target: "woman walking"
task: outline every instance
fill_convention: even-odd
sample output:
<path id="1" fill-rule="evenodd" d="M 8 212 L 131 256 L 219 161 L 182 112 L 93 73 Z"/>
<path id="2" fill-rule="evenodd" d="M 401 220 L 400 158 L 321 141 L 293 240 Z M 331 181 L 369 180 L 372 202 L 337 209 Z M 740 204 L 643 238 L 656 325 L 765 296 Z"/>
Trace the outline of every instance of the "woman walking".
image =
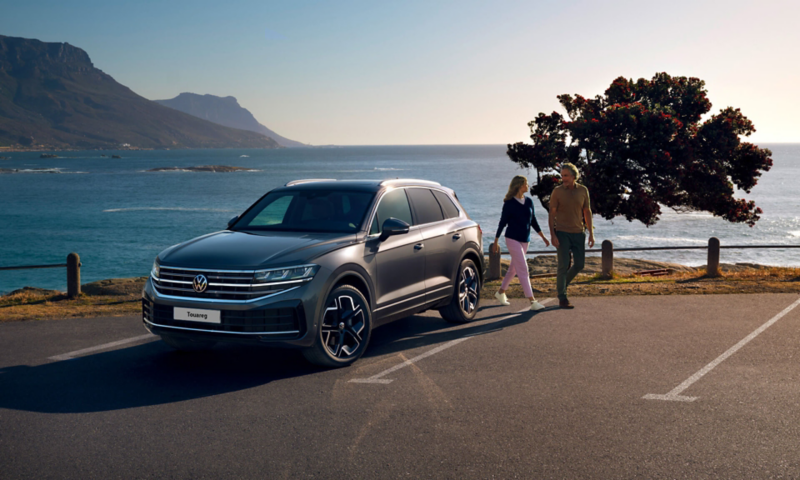
<path id="1" fill-rule="evenodd" d="M 530 241 L 530 230 L 531 226 L 539 235 L 547 247 L 551 244 L 542 232 L 535 216 L 532 198 L 523 196 L 529 187 L 526 176 L 517 175 L 513 178 L 505 197 L 501 217 L 493 246 L 494 250 L 499 248 L 498 243 L 501 234 L 506 228 L 506 242 L 511 258 L 511 262 L 500 288 L 494 296 L 504 305 L 510 305 L 505 292 L 514 276 L 518 276 L 525 296 L 531 303 L 530 310 L 536 311 L 546 308 L 535 300 L 531 287 L 526 256 L 527 247 Z"/>

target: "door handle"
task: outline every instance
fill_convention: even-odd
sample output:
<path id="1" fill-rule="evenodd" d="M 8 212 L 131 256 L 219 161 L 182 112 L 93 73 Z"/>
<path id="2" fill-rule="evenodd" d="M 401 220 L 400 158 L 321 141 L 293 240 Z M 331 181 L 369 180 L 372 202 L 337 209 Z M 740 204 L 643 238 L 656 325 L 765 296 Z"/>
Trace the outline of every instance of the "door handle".
<path id="1" fill-rule="evenodd" d="M 418 245 L 417 243 L 414 247 L 415 250 L 420 250 L 424 248 L 424 244 L 420 243 Z"/>
<path id="2" fill-rule="evenodd" d="M 455 240 L 456 240 L 460 239 L 462 235 L 459 233 L 455 233 L 452 238 Z"/>

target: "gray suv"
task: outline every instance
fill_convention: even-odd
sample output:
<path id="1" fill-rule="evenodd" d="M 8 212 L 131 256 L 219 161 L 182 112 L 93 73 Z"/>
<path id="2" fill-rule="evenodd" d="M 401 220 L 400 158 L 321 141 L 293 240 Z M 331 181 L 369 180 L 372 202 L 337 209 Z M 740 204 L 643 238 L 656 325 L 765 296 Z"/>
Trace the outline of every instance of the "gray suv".
<path id="1" fill-rule="evenodd" d="M 204 235 L 166 249 L 157 256 L 142 296 L 144 326 L 179 351 L 210 348 L 217 340 L 299 348 L 310 362 L 332 368 L 351 364 L 363 354 L 369 342 L 372 329 L 387 322 L 436 308 L 445 320 L 458 323 L 470 321 L 476 315 L 483 272 L 481 227 L 469 218 L 452 190 L 430 181 L 401 179 L 382 181 L 298 180 L 269 192 L 239 216 L 230 220 L 227 230 Z"/>

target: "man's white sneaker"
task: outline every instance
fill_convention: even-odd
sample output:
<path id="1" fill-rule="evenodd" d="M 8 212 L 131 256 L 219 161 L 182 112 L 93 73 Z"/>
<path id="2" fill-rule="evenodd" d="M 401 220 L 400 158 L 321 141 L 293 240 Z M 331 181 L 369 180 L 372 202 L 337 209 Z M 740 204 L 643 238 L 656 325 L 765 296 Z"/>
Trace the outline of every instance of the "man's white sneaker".
<path id="1" fill-rule="evenodd" d="M 538 311 L 546 308 L 546 307 L 538 302 L 538 301 L 535 300 L 531 302 L 530 310 L 533 311 Z"/>
<path id="2" fill-rule="evenodd" d="M 495 293 L 495 298 L 503 305 L 510 305 L 510 302 L 509 302 L 505 293 L 500 293 L 499 291 Z"/>

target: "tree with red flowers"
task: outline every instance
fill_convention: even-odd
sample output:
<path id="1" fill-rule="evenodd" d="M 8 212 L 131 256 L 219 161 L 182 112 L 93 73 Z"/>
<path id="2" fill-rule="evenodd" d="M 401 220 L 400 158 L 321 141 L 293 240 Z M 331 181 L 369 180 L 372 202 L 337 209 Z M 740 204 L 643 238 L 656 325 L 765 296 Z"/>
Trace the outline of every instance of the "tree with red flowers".
<path id="1" fill-rule="evenodd" d="M 537 182 L 530 190 L 548 209 L 550 193 L 560 181 L 560 164 L 567 161 L 576 165 L 581 173 L 581 182 L 590 190 L 593 211 L 607 219 L 623 215 L 628 221 L 638 220 L 650 227 L 659 220 L 662 205 L 678 211 L 706 211 L 730 221 L 754 225 L 763 211 L 752 202 L 734 198 L 734 186 L 749 193 L 761 175 L 772 167 L 771 151 L 740 140 L 756 131 L 753 125 L 738 109 L 728 107 L 702 122 L 700 118 L 711 110 L 704 81 L 696 78 L 672 77 L 665 73 L 658 73 L 650 80 L 617 78 L 603 95 L 590 99 L 577 95 L 561 95 L 557 97 L 567 114 L 568 120 L 555 111 L 549 115 L 542 113 L 528 124 L 533 142 L 508 145 L 507 156 L 521 167 L 536 169 Z"/>

